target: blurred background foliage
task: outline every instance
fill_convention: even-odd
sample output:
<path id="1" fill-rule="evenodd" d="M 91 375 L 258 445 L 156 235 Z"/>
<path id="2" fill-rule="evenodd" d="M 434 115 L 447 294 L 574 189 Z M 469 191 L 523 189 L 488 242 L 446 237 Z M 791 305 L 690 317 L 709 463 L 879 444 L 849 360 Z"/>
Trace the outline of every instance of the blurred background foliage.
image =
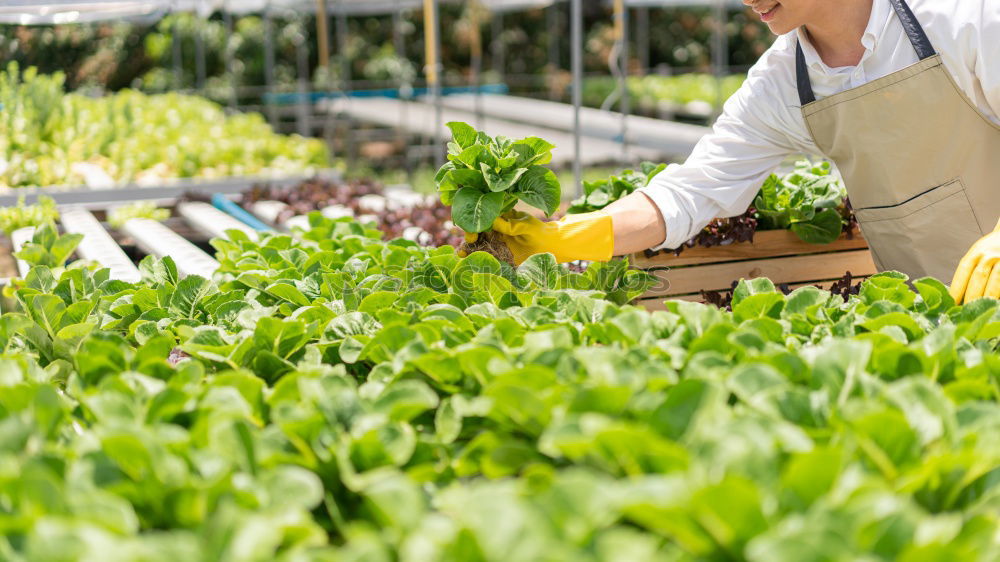
<path id="1" fill-rule="evenodd" d="M 264 83 L 264 21 L 257 15 L 232 18 L 232 32 L 220 14 L 204 19 L 191 14 L 173 14 L 153 24 L 114 23 L 29 27 L 10 25 L 0 26 L 0 66 L 16 60 L 23 69 L 35 65 L 41 73 L 65 72 L 67 89 L 100 92 L 131 88 L 152 92 L 195 89 L 219 101 L 234 99 L 234 85 L 245 96 L 256 97 Z M 516 94 L 561 97 L 565 92 L 569 59 L 567 4 L 559 6 L 554 16 L 541 9 L 502 14 L 495 24 L 491 14 L 473 15 L 471 4 L 441 6 L 442 54 L 445 84 L 469 84 L 474 72 L 470 53 L 474 27 L 477 22 L 484 51 L 480 82 L 505 81 Z M 319 86 L 332 85 L 359 89 L 421 83 L 424 33 L 420 12 L 412 12 L 399 19 L 398 37 L 393 35 L 394 17 L 348 17 L 346 39 L 337 38 L 337 24 L 330 18 L 331 56 L 329 68 L 318 68 L 315 16 L 308 14 L 288 14 L 272 18 L 275 55 L 275 86 L 280 90 L 292 90 L 299 78 L 300 56 L 305 56 L 309 83 Z M 649 9 L 648 55 L 638 52 L 637 11 L 629 12 L 632 21 L 630 73 L 637 76 L 646 73 L 672 74 L 711 71 L 712 10 L 708 8 Z M 731 73 L 743 73 L 769 46 L 772 36 L 746 11 L 733 11 L 726 26 Z M 589 75 L 608 75 L 613 38 L 611 14 L 599 3 L 586 4 L 585 72 Z M 202 81 L 195 63 L 198 34 L 206 55 Z M 175 72 L 173 39 L 180 38 L 181 73 Z"/>

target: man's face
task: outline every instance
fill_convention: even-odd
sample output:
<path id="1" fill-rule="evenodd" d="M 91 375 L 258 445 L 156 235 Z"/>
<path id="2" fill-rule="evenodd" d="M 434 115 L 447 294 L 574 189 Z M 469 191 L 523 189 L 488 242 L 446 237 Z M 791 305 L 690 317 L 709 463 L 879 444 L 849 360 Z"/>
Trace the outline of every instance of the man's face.
<path id="1" fill-rule="evenodd" d="M 810 8 L 815 8 L 816 0 L 743 0 L 744 4 L 752 9 L 770 29 L 774 34 L 781 35 L 787 33 L 806 23 L 810 12 Z"/>

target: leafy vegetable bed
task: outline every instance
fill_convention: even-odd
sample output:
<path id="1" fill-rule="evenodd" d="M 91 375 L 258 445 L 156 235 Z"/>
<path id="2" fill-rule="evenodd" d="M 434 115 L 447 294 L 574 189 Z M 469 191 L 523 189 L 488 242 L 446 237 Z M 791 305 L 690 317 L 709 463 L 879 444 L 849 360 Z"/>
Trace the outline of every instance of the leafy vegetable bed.
<path id="1" fill-rule="evenodd" d="M 743 75 L 726 76 L 720 82 L 716 77 L 706 74 L 683 74 L 674 76 L 649 75 L 641 77 L 635 76 L 629 77 L 626 82 L 633 107 L 646 114 L 657 115 L 664 112 L 687 114 L 703 118 L 707 117 L 720 101 L 724 101 L 733 95 L 741 86 L 745 79 Z M 601 107 L 605 102 L 618 88 L 618 81 L 612 77 L 597 77 L 584 80 L 583 97 L 586 106 Z"/>
<path id="2" fill-rule="evenodd" d="M 302 238 L 265 233 L 257 243 L 238 233 L 214 242 L 222 268 L 214 280 L 178 276 L 171 260 L 144 260 L 142 282 L 128 285 L 81 266 L 36 265 L 14 293 L 24 312 L 0 316 L 0 557 L 13 560 L 595 560 L 789 560 L 995 560 L 1000 548 L 1000 407 L 998 399 L 1000 308 L 993 299 L 956 307 L 941 282 L 918 279 L 914 293 L 897 274 L 875 275 L 848 301 L 811 287 L 780 295 L 765 279 L 741 284 L 733 294 L 732 311 L 679 301 L 656 313 L 621 304 L 646 288 L 646 276 L 621 262 L 591 266 L 584 274 L 569 273 L 542 254 L 513 269 L 480 252 L 461 260 L 450 247 L 430 249 L 402 239 L 388 242 L 349 219 L 330 221 L 315 214 Z M 73 244 L 55 239 L 27 253 L 42 259 Z"/>
<path id="3" fill-rule="evenodd" d="M 127 183 L 157 183 L 176 178 L 214 178 L 230 176 L 305 174 L 328 165 L 329 155 L 323 141 L 275 134 L 259 114 L 226 115 L 220 106 L 197 97 L 172 94 L 151 96 L 133 91 L 123 91 L 108 97 L 92 98 L 77 94 L 64 94 L 64 75 L 43 76 L 30 69 L 23 72 L 13 62 L 0 77 L 0 188 L 32 186 L 85 185 L 104 187 Z"/>

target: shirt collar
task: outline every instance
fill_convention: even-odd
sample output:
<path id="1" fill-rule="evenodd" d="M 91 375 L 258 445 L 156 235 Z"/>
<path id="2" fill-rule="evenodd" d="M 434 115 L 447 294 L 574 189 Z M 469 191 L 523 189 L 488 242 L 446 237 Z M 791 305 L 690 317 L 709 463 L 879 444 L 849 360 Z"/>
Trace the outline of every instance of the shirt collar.
<path id="1" fill-rule="evenodd" d="M 873 53 L 885 31 L 889 19 L 892 14 L 893 10 L 888 0 L 874 0 L 869 21 L 861 40 L 866 51 L 862 58 L 862 63 Z M 798 39 L 802 47 L 807 65 L 812 69 L 828 71 L 832 70 L 823 61 L 809 39 L 804 27 L 800 27 L 796 31 Z"/>

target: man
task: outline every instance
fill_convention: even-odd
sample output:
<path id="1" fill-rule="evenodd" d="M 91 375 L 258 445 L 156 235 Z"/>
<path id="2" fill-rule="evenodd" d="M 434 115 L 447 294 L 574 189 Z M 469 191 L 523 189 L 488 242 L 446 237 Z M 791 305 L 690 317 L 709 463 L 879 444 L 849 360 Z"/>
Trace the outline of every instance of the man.
<path id="1" fill-rule="evenodd" d="M 1000 109 L 1000 0 L 744 0 L 779 38 L 751 70 L 744 86 L 729 100 L 712 133 L 703 138 L 685 164 L 659 174 L 646 188 L 597 212 L 546 223 L 519 213 L 498 220 L 493 228 L 504 236 L 518 261 L 538 252 L 553 252 L 561 262 L 578 259 L 601 260 L 650 248 L 675 248 L 691 237 L 714 217 L 738 215 L 746 210 L 763 181 L 787 155 L 798 152 L 823 154 L 837 164 L 878 267 L 883 270 L 899 270 L 911 276 L 953 277 L 951 292 L 959 303 L 984 296 L 1000 297 Z"/>

